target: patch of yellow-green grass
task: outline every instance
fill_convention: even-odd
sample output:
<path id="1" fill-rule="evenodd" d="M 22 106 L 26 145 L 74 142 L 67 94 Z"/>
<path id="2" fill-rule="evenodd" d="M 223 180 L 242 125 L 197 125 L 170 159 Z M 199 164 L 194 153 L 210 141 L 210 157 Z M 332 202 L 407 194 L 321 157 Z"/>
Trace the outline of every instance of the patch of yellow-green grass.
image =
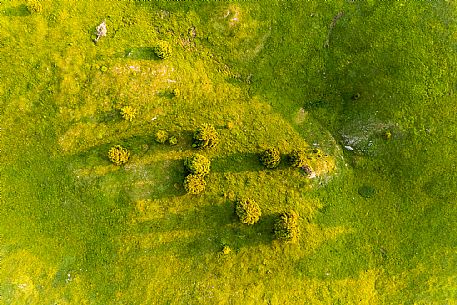
<path id="1" fill-rule="evenodd" d="M 452 169 L 455 159 L 454 85 L 455 3 L 443 1 L 312 1 L 226 2 L 120 1 L 41 1 L 42 12 L 30 14 L 22 0 L 13 0 L 0 3 L 0 79 L 1 152 L 0 301 L 9 304 L 153 304 L 353 304 L 452 303 L 457 298 L 455 270 L 455 175 Z M 197 151 L 213 161 L 204 194 L 186 195 L 182 184 L 185 176 L 183 160 Z M 299 213 L 300 241 L 294 246 L 275 241 L 272 229 L 279 213 L 292 209 Z M 285 155 L 294 149 L 320 148 L 324 157 L 309 161 L 318 176 L 310 180 L 302 170 L 289 168 Z M 259 203 L 263 215 L 253 227 L 238 223 L 233 205 L 240 196 L 250 196 Z M 210 150 L 192 149 L 192 132 L 203 123 L 213 124 L 219 133 L 220 145 Z M 279 148 L 283 158 L 278 169 L 266 170 L 258 159 L 260 151 L 272 146 Z M 129 162 L 121 167 L 110 164 L 106 153 L 112 145 L 123 145 L 132 152 Z M 172 57 L 159 61 L 152 48 L 161 40 L 171 45 Z M 159 129 L 178 139 L 177 145 L 159 144 L 153 138 Z M 123 120 L 118 110 L 127 104 L 138 111 L 133 122 Z M 95 27 L 106 19 L 108 34 L 94 44 Z M 347 138 L 365 137 L 350 152 Z M 387 128 L 393 136 L 388 140 L 382 137 Z M 224 246 L 232 249 L 228 255 L 220 255 Z"/>

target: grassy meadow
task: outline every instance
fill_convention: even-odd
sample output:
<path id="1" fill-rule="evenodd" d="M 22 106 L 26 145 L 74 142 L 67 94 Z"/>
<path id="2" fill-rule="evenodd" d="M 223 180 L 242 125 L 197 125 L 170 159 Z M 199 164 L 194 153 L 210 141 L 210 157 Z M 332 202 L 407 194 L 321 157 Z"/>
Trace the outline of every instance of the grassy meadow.
<path id="1" fill-rule="evenodd" d="M 35 1 L 1 0 L 0 11 L 0 304 L 356 304 L 457 304 L 457 68 L 457 2 L 450 0 L 397 0 L 185 1 L 47 0 Z M 285 155 L 298 148 L 319 148 L 324 156 L 312 164 L 318 174 L 312 180 L 283 160 L 277 169 L 267 169 L 258 161 L 260 151 L 275 146 Z M 183 160 L 198 151 L 212 161 L 205 192 L 198 195 L 185 194 Z M 275 240 L 272 228 L 280 213 L 292 209 L 299 213 L 300 238 L 296 245 Z M 242 225 L 234 213 L 235 199 L 248 196 L 258 202 L 263 213 L 258 224 Z M 192 149 L 192 133 L 203 123 L 213 124 L 220 136 L 219 146 L 208 150 Z M 108 158 L 109 148 L 120 144 L 132 153 L 129 162 L 122 166 L 113 165 Z M 159 59 L 153 47 L 163 40 L 173 48 L 170 58 Z M 177 145 L 156 143 L 154 136 L 160 129 L 177 138 Z M 129 105 L 138 111 L 133 121 L 123 120 L 120 110 Z M 95 43 L 96 27 L 105 20 L 108 34 Z"/>

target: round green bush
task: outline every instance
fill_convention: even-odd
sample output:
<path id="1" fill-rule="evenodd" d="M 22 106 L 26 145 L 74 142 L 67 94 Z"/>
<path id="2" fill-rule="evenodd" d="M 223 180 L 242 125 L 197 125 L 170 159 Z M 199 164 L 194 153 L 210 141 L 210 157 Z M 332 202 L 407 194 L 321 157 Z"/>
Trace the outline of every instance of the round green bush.
<path id="1" fill-rule="evenodd" d="M 303 150 L 293 150 L 289 157 L 290 159 L 291 166 L 295 167 L 300 168 L 306 165 L 308 165 L 308 160 L 306 152 Z"/>
<path id="2" fill-rule="evenodd" d="M 192 194 L 198 194 L 202 193 L 205 189 L 206 185 L 206 181 L 204 180 L 203 176 L 199 175 L 192 174 L 188 175 L 187 175 L 184 181 L 184 187 L 187 193 Z"/>
<path id="3" fill-rule="evenodd" d="M 177 145 L 178 141 L 176 137 L 175 136 L 171 136 L 168 140 L 169 145 L 173 145 L 171 146 Z"/>
<path id="4" fill-rule="evenodd" d="M 176 98 L 181 96 L 181 91 L 177 88 L 173 88 L 171 92 L 172 96 Z"/>
<path id="5" fill-rule="evenodd" d="M 255 223 L 259 220 L 261 215 L 261 211 L 259 206 L 253 199 L 245 198 L 241 199 L 236 202 L 235 211 L 237 215 L 242 223 L 249 224 L 251 225 Z"/>
<path id="6" fill-rule="evenodd" d="M 192 174 L 205 176 L 206 175 L 210 172 L 210 160 L 204 156 L 199 154 L 192 155 L 194 156 L 189 157 L 184 160 L 184 165 L 187 171 L 191 173 Z"/>
<path id="7" fill-rule="evenodd" d="M 274 168 L 278 166 L 281 158 L 279 150 L 276 148 L 271 148 L 267 149 L 261 154 L 260 159 L 263 165 L 268 168 L 270 169 Z"/>
<path id="8" fill-rule="evenodd" d="M 204 123 L 194 132 L 193 139 L 194 142 L 193 147 L 200 148 L 212 148 L 216 146 L 219 142 L 219 136 L 216 130 L 213 125 Z"/>
<path id="9" fill-rule="evenodd" d="M 126 120 L 131 122 L 132 121 L 133 121 L 136 116 L 137 111 L 131 106 L 125 106 L 120 109 L 122 117 Z"/>
<path id="10" fill-rule="evenodd" d="M 294 211 L 288 211 L 290 212 L 285 212 L 280 215 L 279 220 L 275 223 L 274 228 L 275 236 L 279 239 L 287 242 L 296 243 L 299 237 L 299 222 L 298 224 L 299 217 L 298 213 Z"/>
<path id="11" fill-rule="evenodd" d="M 163 144 L 168 140 L 169 136 L 167 131 L 163 130 L 160 130 L 156 132 L 155 139 L 157 143 Z"/>
<path id="12" fill-rule="evenodd" d="M 108 156 L 110 160 L 111 161 L 115 164 L 119 166 L 125 163 L 129 160 L 130 154 L 130 152 L 126 149 L 119 145 L 118 145 L 111 147 L 108 153 Z"/>
<path id="13" fill-rule="evenodd" d="M 38 0 L 29 0 L 26 2 L 27 10 L 31 13 L 40 13 L 44 10 L 43 9 L 41 2 Z"/>
<path id="14" fill-rule="evenodd" d="M 160 58 L 160 59 L 164 59 L 169 58 L 172 54 L 172 49 L 169 43 L 165 41 L 161 41 L 157 42 L 153 49 L 156 56 Z"/>

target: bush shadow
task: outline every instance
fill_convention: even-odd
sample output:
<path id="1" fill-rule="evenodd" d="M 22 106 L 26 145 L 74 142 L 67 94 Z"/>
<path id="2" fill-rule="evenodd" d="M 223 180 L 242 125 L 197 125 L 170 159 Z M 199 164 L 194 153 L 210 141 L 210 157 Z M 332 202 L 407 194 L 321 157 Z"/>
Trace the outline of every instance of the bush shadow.
<path id="1" fill-rule="evenodd" d="M 268 169 L 264 166 L 260 160 L 260 153 L 237 153 L 222 157 L 216 157 L 211 160 L 212 164 L 211 170 L 214 172 L 233 172 L 237 173 L 242 172 L 257 172 L 265 170 L 275 171 L 276 170 L 284 170 L 290 168 L 289 160 L 289 156 L 284 154 L 281 157 L 281 161 L 277 167 L 272 169 Z"/>
<path id="2" fill-rule="evenodd" d="M 146 60 L 159 60 L 159 58 L 156 54 L 153 47 L 138 47 L 136 48 L 131 48 L 125 49 L 123 56 L 125 58 L 133 59 Z"/>
<path id="3" fill-rule="evenodd" d="M 8 8 L 3 11 L 3 15 L 5 16 L 12 17 L 23 17 L 31 15 L 31 14 L 26 5 L 24 4 L 14 7 Z"/>
<path id="4" fill-rule="evenodd" d="M 265 168 L 261 163 L 259 159 L 259 155 L 255 153 L 237 153 L 222 157 L 217 157 L 212 159 L 211 162 L 212 162 L 211 169 L 214 172 L 236 172 L 255 171 L 259 171 L 265 169 Z"/>
<path id="5" fill-rule="evenodd" d="M 148 197 L 146 198 L 157 199 L 171 197 L 178 197 L 186 194 L 183 184 L 186 173 L 183 164 L 183 159 L 173 160 L 158 161 L 138 166 L 127 167 L 125 171 L 134 182 L 128 187 L 129 193 L 134 199 Z"/>
<path id="6" fill-rule="evenodd" d="M 277 215 L 274 214 L 262 216 L 258 223 L 251 225 L 247 225 L 240 223 L 234 212 L 234 207 L 233 203 L 228 201 L 221 204 L 204 206 L 184 213 L 168 214 L 164 217 L 139 223 L 133 228 L 133 233 L 143 235 L 155 235 L 160 236 L 164 233 L 170 233 L 176 236 L 172 241 L 161 243 L 147 250 L 153 252 L 159 255 L 168 255 L 172 252 L 177 255 L 185 258 L 215 254 L 220 253 L 224 245 L 228 246 L 234 251 L 238 251 L 243 248 L 256 246 L 271 243 L 273 239 L 273 225 Z M 192 232 L 197 230 L 197 234 L 190 236 L 179 236 L 184 232 Z"/>

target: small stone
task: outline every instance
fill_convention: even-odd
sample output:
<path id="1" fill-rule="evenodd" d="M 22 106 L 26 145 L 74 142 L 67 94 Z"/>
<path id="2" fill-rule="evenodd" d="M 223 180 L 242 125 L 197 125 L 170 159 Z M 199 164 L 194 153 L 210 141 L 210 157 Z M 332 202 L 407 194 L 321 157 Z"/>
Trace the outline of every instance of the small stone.
<path id="1" fill-rule="evenodd" d="M 105 37 L 107 33 L 107 28 L 106 23 L 104 20 L 100 25 L 96 27 L 96 33 L 97 37 L 95 38 L 95 42 L 97 42 L 101 37 Z"/>

